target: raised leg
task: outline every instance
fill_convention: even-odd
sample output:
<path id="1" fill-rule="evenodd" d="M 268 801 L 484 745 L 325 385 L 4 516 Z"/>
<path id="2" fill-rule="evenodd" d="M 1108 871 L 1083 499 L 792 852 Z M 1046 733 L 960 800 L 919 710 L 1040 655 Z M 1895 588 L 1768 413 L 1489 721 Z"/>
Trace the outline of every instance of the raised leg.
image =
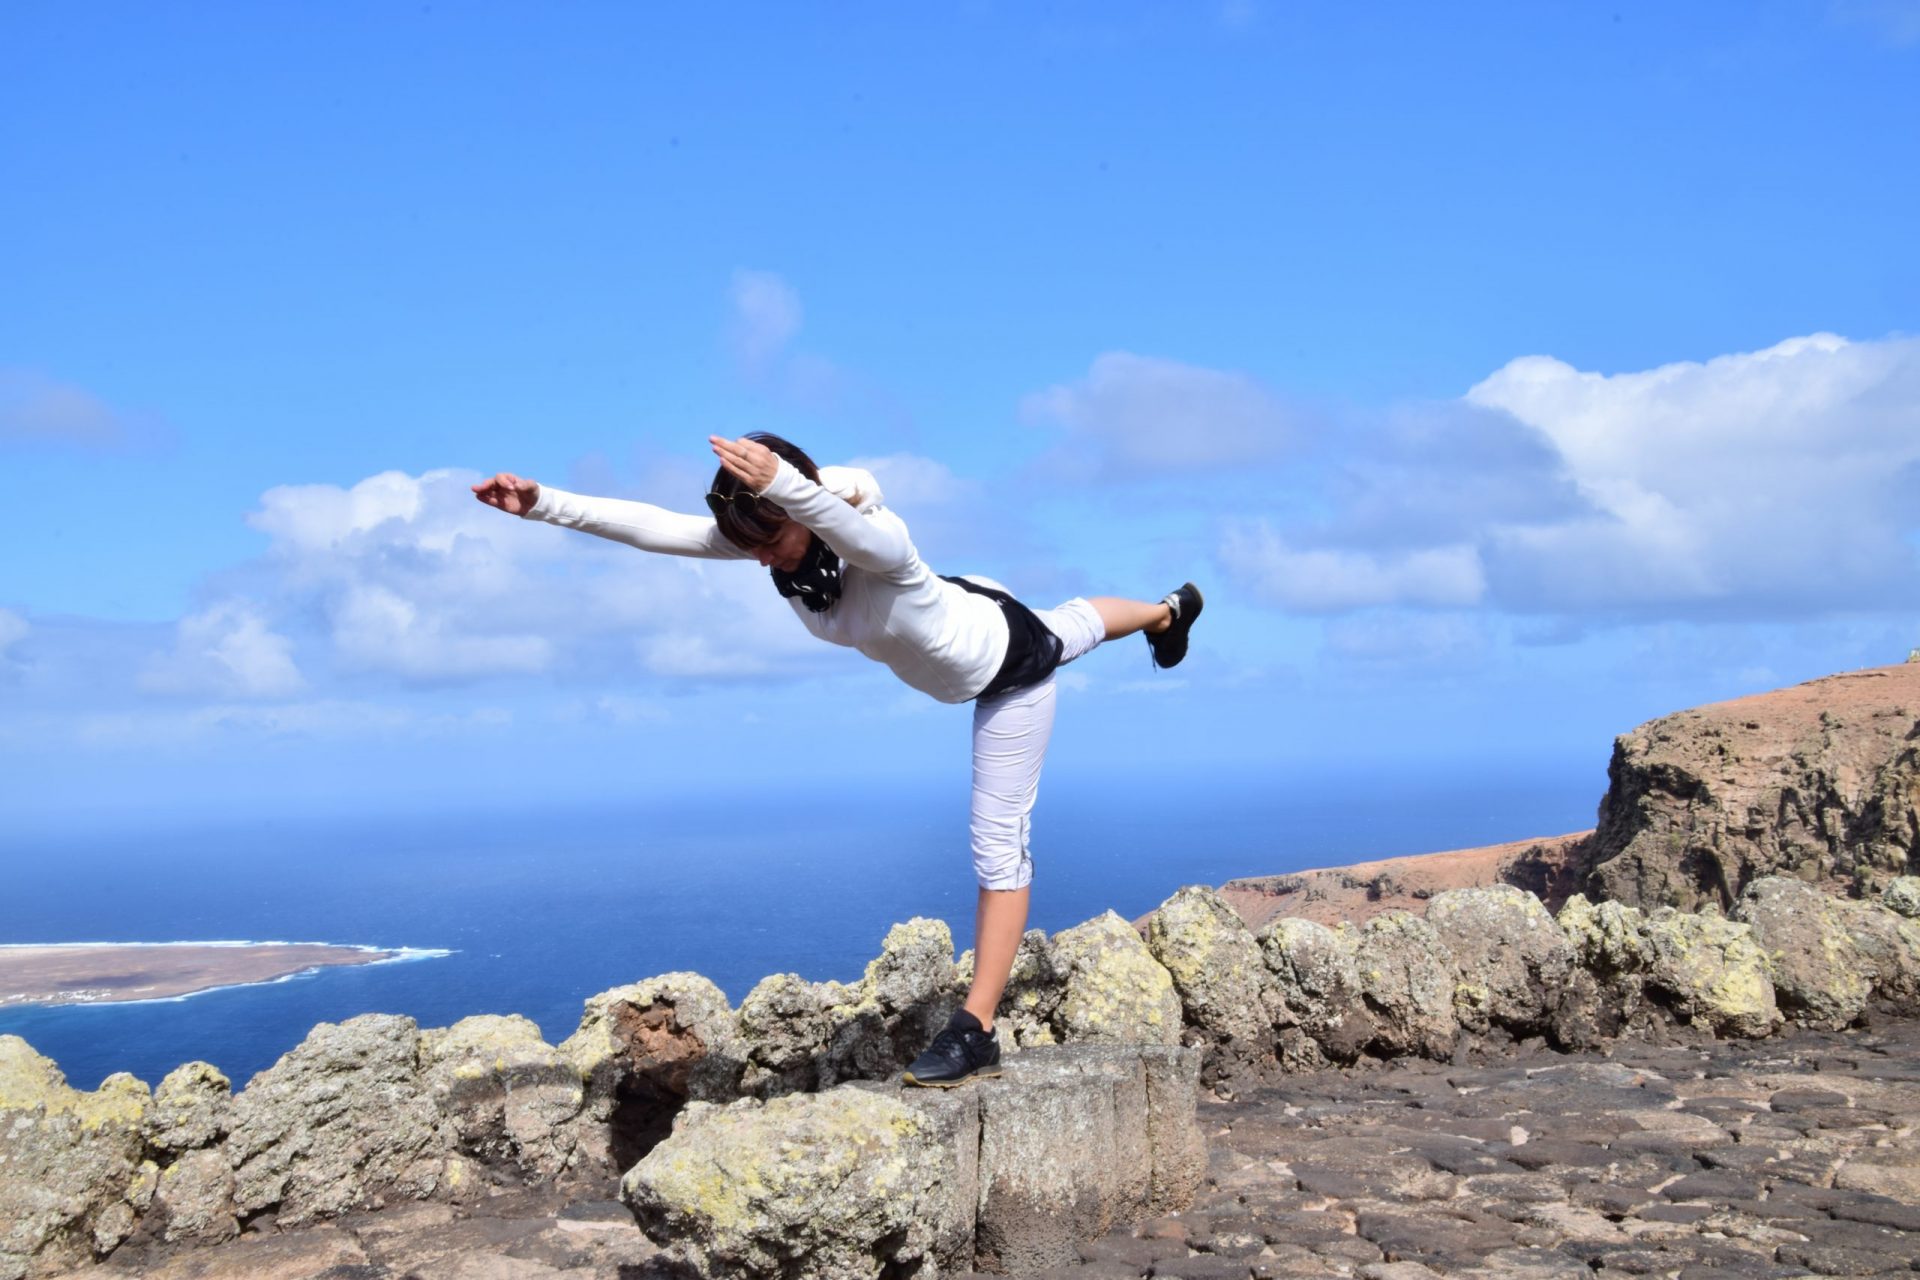
<path id="1" fill-rule="evenodd" d="M 1105 640 L 1112 640 L 1139 632 L 1157 633 L 1165 630 L 1171 625 L 1172 615 L 1164 601 L 1152 603 L 1113 597 L 1093 597 L 1088 601 L 1099 614 L 1106 628 Z"/>

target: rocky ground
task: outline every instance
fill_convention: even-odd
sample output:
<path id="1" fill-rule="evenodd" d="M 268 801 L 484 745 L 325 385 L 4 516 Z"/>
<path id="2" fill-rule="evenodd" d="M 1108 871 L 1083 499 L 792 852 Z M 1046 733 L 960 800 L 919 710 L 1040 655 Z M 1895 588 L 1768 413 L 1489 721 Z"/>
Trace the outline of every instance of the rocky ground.
<path id="1" fill-rule="evenodd" d="M 1870 1033 L 1798 1033 L 1772 1040 L 1679 1049 L 1618 1045 L 1611 1055 L 1514 1054 L 1490 1063 L 1453 1066 L 1408 1060 L 1374 1072 L 1322 1071 L 1204 1107 L 1212 1130 L 1209 1185 L 1190 1211 L 1096 1241 L 1083 1249 L 1088 1261 L 1060 1276 L 1227 1278 L 1351 1275 L 1370 1280 L 1409 1280 L 1430 1276 L 1586 1280 L 1596 1276 L 1730 1277 L 1911 1275 L 1920 1262 L 1920 1145 L 1912 1137 L 1920 1106 L 1920 1024 L 1904 1022 Z"/>
<path id="2" fill-rule="evenodd" d="M 1450 1065 L 1407 1059 L 1382 1068 L 1311 1073 L 1202 1105 L 1210 1140 L 1211 1175 L 1193 1208 L 1087 1243 L 1084 1263 L 1045 1274 L 1101 1280 L 1153 1275 L 1195 1280 L 1322 1276 L 1401 1280 L 1437 1275 L 1542 1280 L 1606 1277 L 1910 1276 L 1920 1263 L 1920 1022 L 1894 1022 L 1865 1033 L 1798 1032 L 1764 1041 L 1679 1047 L 1617 1046 L 1609 1056 L 1517 1050 L 1490 1061 Z M 509 1280 L 566 1275 L 608 1280 L 650 1280 L 662 1270 L 625 1208 L 613 1201 L 532 1193 L 497 1196 L 473 1205 L 404 1204 L 286 1233 L 259 1219 L 243 1237 L 212 1250 L 132 1244 L 75 1277 L 141 1276 L 159 1280 Z"/>

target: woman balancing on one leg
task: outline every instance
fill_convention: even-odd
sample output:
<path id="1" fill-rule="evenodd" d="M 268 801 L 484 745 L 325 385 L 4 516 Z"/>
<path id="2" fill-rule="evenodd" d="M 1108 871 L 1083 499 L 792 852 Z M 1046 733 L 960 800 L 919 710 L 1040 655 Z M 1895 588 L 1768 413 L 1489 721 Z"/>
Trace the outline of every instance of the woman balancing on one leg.
<path id="1" fill-rule="evenodd" d="M 773 582 L 811 633 L 884 663 L 908 684 L 945 703 L 974 702 L 971 844 L 979 884 L 974 977 L 964 1005 L 904 1075 L 908 1084 L 949 1086 L 975 1075 L 998 1075 L 1000 1054 L 993 1023 L 1027 920 L 1031 871 L 1029 823 L 1055 711 L 1054 669 L 1109 640 L 1144 631 L 1156 665 L 1171 668 L 1186 655 L 1189 630 L 1202 609 L 1202 594 L 1189 582 L 1156 604 L 1115 598 L 1076 599 L 1037 613 L 988 582 L 936 576 L 921 560 L 901 519 L 884 505 L 878 484 L 866 470 L 816 466 L 800 449 L 775 435 L 756 433 L 737 440 L 709 437 L 721 465 L 706 499 L 711 516 L 677 514 L 649 504 L 575 495 L 504 473 L 473 487 L 478 500 L 507 512 L 589 532 L 653 552 L 713 559 L 752 559 L 771 569 Z"/>

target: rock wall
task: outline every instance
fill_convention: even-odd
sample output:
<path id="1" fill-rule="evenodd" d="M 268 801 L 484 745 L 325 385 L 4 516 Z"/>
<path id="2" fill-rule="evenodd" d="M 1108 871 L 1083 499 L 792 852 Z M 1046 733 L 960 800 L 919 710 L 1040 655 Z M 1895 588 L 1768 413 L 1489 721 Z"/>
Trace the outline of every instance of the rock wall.
<path id="1" fill-rule="evenodd" d="M 1076 1233 L 1099 1233 L 1128 1213 L 1175 1206 L 1192 1190 L 1191 1088 L 1180 1074 L 1229 1093 L 1240 1080 L 1368 1058 L 1457 1058 L 1521 1041 L 1585 1050 L 1618 1038 L 1761 1037 L 1788 1023 L 1842 1029 L 1881 1013 L 1920 1015 L 1920 877 L 1890 880 L 1881 901 L 1838 899 L 1794 877 L 1752 881 L 1727 915 L 1571 897 L 1557 915 L 1512 885 L 1441 892 L 1423 918 L 1403 911 L 1333 928 L 1287 917 L 1251 931 L 1215 889 L 1185 887 L 1155 912 L 1145 936 L 1111 914 L 1052 936 L 1028 935 L 1003 1007 L 1009 1078 L 950 1094 L 883 1087 L 963 996 L 972 958 L 954 961 L 946 925 L 919 919 L 894 928 L 860 982 L 812 984 L 788 974 L 761 982 L 736 1009 L 699 974 L 665 974 L 590 998 L 576 1034 L 554 1047 L 525 1018 L 480 1016 L 437 1031 L 388 1014 L 324 1025 L 238 1093 L 207 1063 L 183 1065 L 154 1089 L 124 1075 L 82 1094 L 19 1038 L 0 1036 L 0 1280 L 43 1274 L 108 1254 L 130 1238 L 208 1242 L 402 1200 L 471 1201 L 513 1188 L 573 1181 L 609 1187 L 624 1174 L 626 1198 L 647 1231 L 714 1274 L 907 1274 L 928 1265 L 1037 1266 Z M 825 1218 L 807 1186 L 775 1175 L 795 1155 L 846 1160 L 845 1185 L 887 1190 L 894 1217 Z M 754 1240 L 800 1240 L 785 1220 L 827 1222 L 798 1273 Z M 971 1153 L 928 1181 L 929 1151 Z M 748 1208 L 713 1197 L 751 1193 Z"/>

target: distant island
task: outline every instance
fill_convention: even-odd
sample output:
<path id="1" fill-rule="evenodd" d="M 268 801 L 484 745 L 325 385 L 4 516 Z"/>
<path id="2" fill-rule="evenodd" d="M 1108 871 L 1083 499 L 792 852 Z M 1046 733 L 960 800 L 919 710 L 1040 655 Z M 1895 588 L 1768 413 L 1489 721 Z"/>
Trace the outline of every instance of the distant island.
<path id="1" fill-rule="evenodd" d="M 393 950 L 319 943 L 184 942 L 176 943 L 0 945 L 0 1007 L 120 1002 L 172 998 L 223 987 L 273 981 L 323 967 L 364 964 L 443 953 Z"/>

